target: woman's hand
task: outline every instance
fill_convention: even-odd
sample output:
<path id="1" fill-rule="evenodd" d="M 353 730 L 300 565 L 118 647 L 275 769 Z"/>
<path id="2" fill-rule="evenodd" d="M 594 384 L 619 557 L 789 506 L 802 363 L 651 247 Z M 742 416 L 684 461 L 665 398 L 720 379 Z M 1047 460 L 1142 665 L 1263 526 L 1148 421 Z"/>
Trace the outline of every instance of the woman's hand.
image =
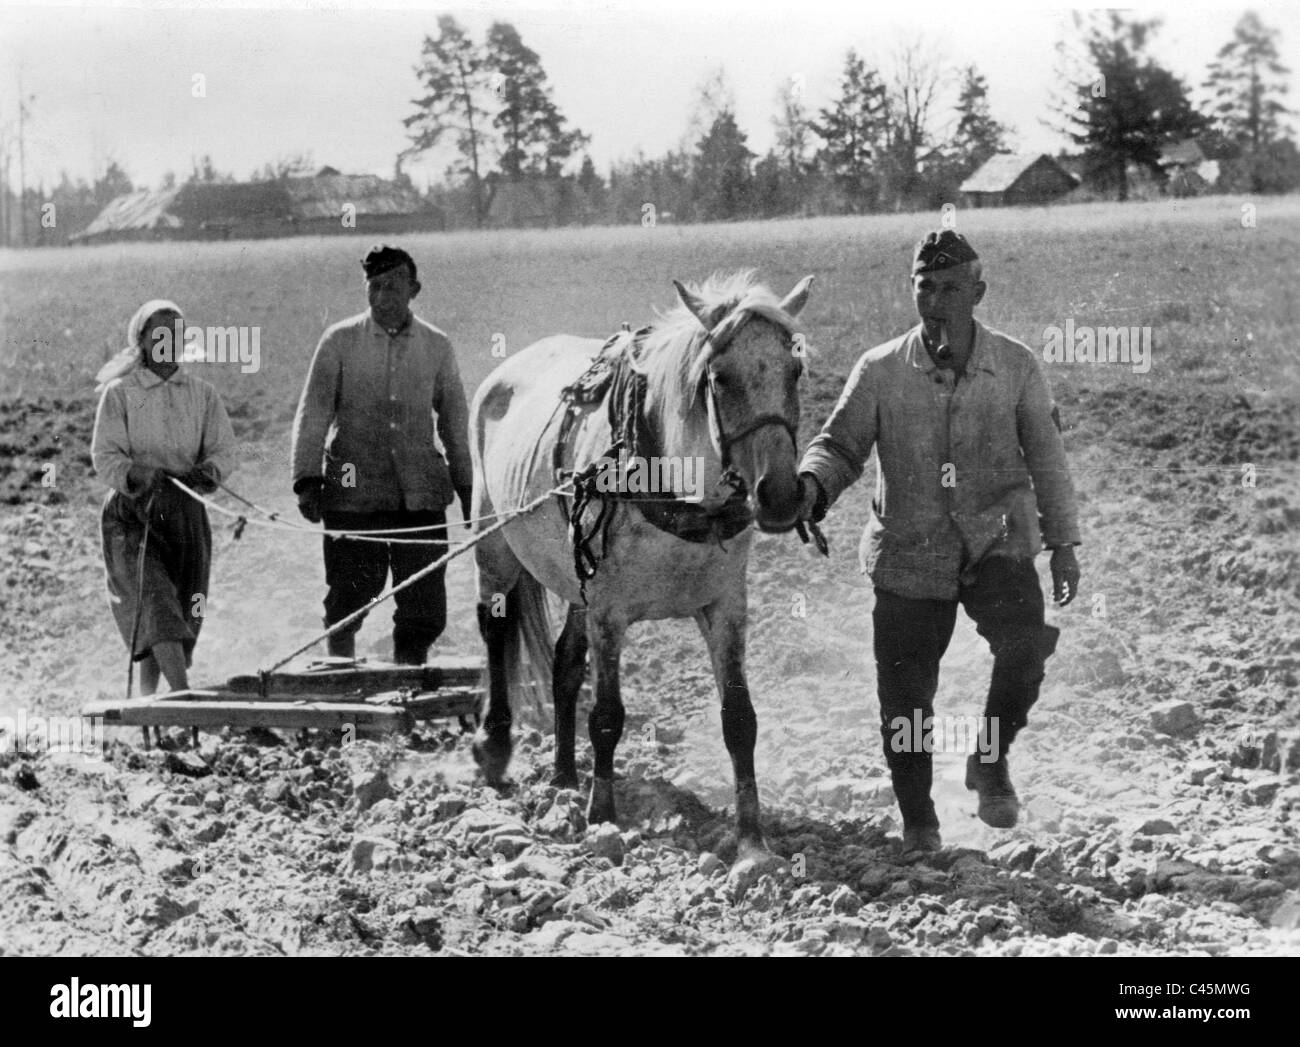
<path id="1" fill-rule="evenodd" d="M 138 463 L 134 461 L 128 470 L 127 477 L 128 493 L 134 498 L 146 497 L 156 490 L 164 475 L 161 470 Z"/>
<path id="2" fill-rule="evenodd" d="M 216 469 L 211 462 L 205 461 L 178 478 L 181 482 L 196 492 L 205 495 L 213 493 L 217 490 L 218 484 L 216 477 Z"/>

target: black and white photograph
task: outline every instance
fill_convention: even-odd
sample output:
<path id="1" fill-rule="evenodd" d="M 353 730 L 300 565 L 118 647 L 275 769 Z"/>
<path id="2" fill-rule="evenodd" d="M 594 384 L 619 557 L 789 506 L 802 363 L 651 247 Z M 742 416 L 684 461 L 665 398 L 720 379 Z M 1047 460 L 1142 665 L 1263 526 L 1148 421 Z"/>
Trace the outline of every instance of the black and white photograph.
<path id="1" fill-rule="evenodd" d="M 1125 8 L 636 0 L 18 5 L 0 8 L 0 958 L 702 957 L 1017 958 L 958 967 L 996 996 L 1048 958 L 1077 957 L 1100 1029 L 1163 1021 L 1249 1029 L 1267 1004 L 1234 962 L 1300 956 L 1300 8 L 1278 2 Z M 73 963 L 52 964 L 34 1014 L 148 1026 L 150 1001 L 129 961 L 104 985 Z M 1111 976 L 1128 959 L 1160 974 Z M 223 962 L 218 977 L 265 978 Z"/>

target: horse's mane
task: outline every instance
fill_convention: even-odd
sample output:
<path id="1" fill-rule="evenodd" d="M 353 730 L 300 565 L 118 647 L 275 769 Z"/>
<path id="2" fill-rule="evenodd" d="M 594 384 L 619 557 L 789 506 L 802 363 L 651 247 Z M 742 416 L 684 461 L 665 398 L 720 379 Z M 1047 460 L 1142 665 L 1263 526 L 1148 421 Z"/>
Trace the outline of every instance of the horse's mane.
<path id="1" fill-rule="evenodd" d="M 702 406 L 696 399 L 709 357 L 704 329 L 699 319 L 679 301 L 671 310 L 657 312 L 657 321 L 646 336 L 636 365 L 647 377 L 647 391 L 651 398 L 666 406 L 676 404 L 683 419 Z M 714 344 L 725 347 L 737 330 L 754 317 L 764 318 L 791 336 L 800 330 L 796 318 L 783 310 L 777 297 L 768 287 L 757 282 L 754 269 L 743 269 L 729 274 L 716 272 L 701 284 L 687 284 L 688 288 L 702 300 L 714 323 Z"/>

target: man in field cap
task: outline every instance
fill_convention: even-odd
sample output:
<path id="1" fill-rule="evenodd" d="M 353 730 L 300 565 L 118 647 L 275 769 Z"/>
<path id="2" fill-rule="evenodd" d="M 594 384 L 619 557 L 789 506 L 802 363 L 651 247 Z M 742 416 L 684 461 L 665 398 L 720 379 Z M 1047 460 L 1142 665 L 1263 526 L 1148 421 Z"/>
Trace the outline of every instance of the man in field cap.
<path id="1" fill-rule="evenodd" d="M 383 590 L 390 572 L 395 585 L 446 554 L 446 507 L 458 496 L 466 520 L 470 514 L 472 475 L 468 439 L 467 401 L 450 341 L 442 331 L 413 314 L 409 306 L 420 290 L 415 262 L 404 249 L 377 244 L 362 260 L 369 310 L 328 328 L 315 351 L 293 425 L 293 486 L 303 517 L 332 531 L 402 530 L 391 543 L 326 536 L 323 541 L 326 577 L 325 622 L 328 627 L 360 609 Z M 441 568 L 394 596 L 393 660 L 405 664 L 424 664 L 429 647 L 444 630 L 446 618 L 445 573 Z M 360 619 L 329 638 L 329 654 L 353 658 Z M 435 445 L 435 429 L 446 455 Z"/>
<path id="2" fill-rule="evenodd" d="M 1037 357 L 1027 346 L 974 320 L 973 312 L 986 293 L 981 262 L 971 243 L 953 230 L 931 232 L 915 247 L 910 283 L 919 323 L 908 332 L 861 355 L 829 420 L 803 456 L 804 516 L 817 522 L 860 475 L 873 448 L 878 458 L 876 490 L 860 549 L 861 566 L 874 586 L 873 643 L 885 755 L 903 818 L 905 850 L 936 850 L 942 845 L 931 793 L 930 718 L 941 665 L 961 605 L 993 652 L 994 664 L 975 753 L 967 757 L 965 785 L 978 793 L 978 816 L 992 827 L 1009 828 L 1017 822 L 1019 802 L 1010 778 L 1007 752 L 1038 696 L 1046 660 L 1054 651 L 1059 630 L 1047 625 L 1034 557 L 1045 546 L 1050 549 L 1054 599 L 1063 606 L 1074 598 L 1081 576 L 1072 546 L 1080 543 L 1075 497 L 1050 393 Z"/>

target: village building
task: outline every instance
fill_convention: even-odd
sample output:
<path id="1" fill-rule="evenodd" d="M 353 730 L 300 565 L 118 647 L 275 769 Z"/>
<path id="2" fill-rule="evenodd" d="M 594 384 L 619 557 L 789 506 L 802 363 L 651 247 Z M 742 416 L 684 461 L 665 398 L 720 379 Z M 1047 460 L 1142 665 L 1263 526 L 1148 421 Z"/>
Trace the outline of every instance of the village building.
<path id="1" fill-rule="evenodd" d="M 115 198 L 85 229 L 69 238 L 72 242 L 95 243 L 135 240 L 189 239 L 249 239 L 298 235 L 375 234 L 423 231 L 443 228 L 442 214 L 427 205 L 413 189 L 374 175 L 345 175 L 327 166 L 312 176 L 258 182 L 226 183 L 189 182 L 181 186 L 159 190 L 140 190 Z"/>
<path id="2" fill-rule="evenodd" d="M 1219 162 L 1207 158 L 1199 143 L 1191 139 L 1164 146 L 1158 163 L 1166 179 L 1166 188 L 1170 195 L 1181 197 L 1199 195 L 1209 192 L 1216 186 L 1220 175 Z"/>
<path id="3" fill-rule="evenodd" d="M 1052 157 L 1045 153 L 1027 154 L 1002 153 L 994 155 L 959 187 L 965 204 L 974 208 L 1025 205 L 1044 205 L 1059 199 L 1076 188 L 1080 181 Z"/>

